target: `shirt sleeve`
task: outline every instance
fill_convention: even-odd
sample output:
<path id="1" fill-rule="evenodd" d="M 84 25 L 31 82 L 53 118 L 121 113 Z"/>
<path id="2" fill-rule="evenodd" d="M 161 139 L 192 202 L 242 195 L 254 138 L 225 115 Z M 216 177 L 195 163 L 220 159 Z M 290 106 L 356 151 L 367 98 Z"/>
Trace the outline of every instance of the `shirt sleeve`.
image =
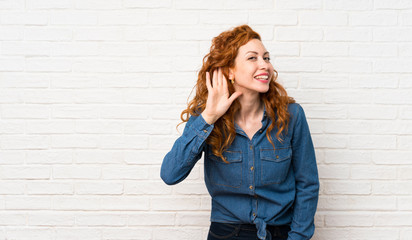
<path id="1" fill-rule="evenodd" d="M 191 116 L 186 124 L 183 134 L 175 142 L 171 150 L 165 155 L 161 168 L 161 177 L 164 182 L 169 185 L 177 184 L 185 179 L 201 156 L 205 141 L 212 131 L 214 126 L 207 123 L 201 115 L 197 116 Z"/>
<path id="2" fill-rule="evenodd" d="M 296 122 L 293 130 L 292 149 L 292 161 L 296 184 L 296 191 L 291 230 L 289 233 L 288 240 L 308 240 L 313 236 L 315 228 L 314 219 L 318 201 L 319 187 L 319 181 L 315 153 L 307 121 L 302 107 L 299 104 L 296 113 Z"/>

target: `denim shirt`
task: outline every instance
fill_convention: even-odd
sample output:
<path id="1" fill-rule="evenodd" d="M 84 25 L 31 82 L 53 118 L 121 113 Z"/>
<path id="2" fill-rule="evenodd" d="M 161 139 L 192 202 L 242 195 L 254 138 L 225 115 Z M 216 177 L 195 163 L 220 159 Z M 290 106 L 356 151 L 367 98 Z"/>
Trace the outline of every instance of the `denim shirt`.
<path id="1" fill-rule="evenodd" d="M 282 135 L 283 142 L 278 141 L 276 137 L 277 127 L 270 132 L 275 146 L 275 151 L 266 136 L 266 131 L 271 122 L 265 111 L 262 120 L 262 126 L 250 140 L 247 135 L 236 123 L 236 136 L 233 142 L 223 154 L 229 165 L 211 152 L 211 148 L 205 141 L 215 126 L 207 124 L 202 116 L 191 116 L 186 124 L 183 135 L 176 140 L 171 150 L 164 158 L 161 169 L 161 177 L 165 183 L 170 185 L 178 183 L 186 178 L 204 152 L 204 160 L 205 182 L 212 199 L 211 222 L 255 224 L 258 230 L 257 237 L 261 239 L 266 239 L 266 225 L 290 225 L 291 229 L 287 240 L 302 240 L 310 239 L 314 233 L 314 218 L 318 200 L 319 184 L 315 153 L 309 129 L 303 109 L 298 103 L 288 104 L 288 111 L 291 115 L 287 133 Z"/>

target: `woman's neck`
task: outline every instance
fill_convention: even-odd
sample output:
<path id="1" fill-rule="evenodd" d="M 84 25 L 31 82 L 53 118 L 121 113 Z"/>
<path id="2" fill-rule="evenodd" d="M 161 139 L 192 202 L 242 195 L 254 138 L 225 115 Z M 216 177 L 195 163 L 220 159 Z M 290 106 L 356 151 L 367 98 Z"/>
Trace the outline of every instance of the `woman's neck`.
<path id="1" fill-rule="evenodd" d="M 263 108 L 263 103 L 260 98 L 259 93 L 255 93 L 257 94 L 243 94 L 238 98 L 239 104 L 240 102 L 241 107 L 240 111 L 236 114 L 236 121 L 239 122 L 247 122 L 258 118 L 259 120 L 262 116 L 264 107 Z"/>

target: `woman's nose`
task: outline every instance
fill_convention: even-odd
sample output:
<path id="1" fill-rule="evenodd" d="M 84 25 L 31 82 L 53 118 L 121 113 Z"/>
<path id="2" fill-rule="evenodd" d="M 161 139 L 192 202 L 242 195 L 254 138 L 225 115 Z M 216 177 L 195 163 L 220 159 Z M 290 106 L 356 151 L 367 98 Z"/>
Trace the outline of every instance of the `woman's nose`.
<path id="1" fill-rule="evenodd" d="M 267 69 L 269 64 L 270 64 L 270 63 L 266 61 L 263 57 L 260 57 L 258 62 L 260 70 L 261 69 Z"/>

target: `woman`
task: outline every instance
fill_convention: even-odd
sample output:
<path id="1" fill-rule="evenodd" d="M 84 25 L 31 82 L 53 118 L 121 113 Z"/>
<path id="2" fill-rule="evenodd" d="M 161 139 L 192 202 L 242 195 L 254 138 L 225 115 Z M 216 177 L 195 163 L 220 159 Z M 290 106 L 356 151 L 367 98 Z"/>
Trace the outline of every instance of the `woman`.
<path id="1" fill-rule="evenodd" d="M 204 155 L 205 182 L 212 199 L 211 222 L 208 239 L 234 239 L 238 240 L 261 239 L 284 239 L 297 240 L 310 239 L 314 232 L 314 217 L 317 205 L 319 184 L 314 150 L 308 126 L 303 109 L 288 96 L 284 88 L 276 81 L 277 73 L 270 62 L 269 54 L 263 45 L 260 36 L 246 24 L 225 32 L 214 38 L 209 53 L 203 58 L 203 65 L 199 73 L 196 88 L 196 95 L 181 115 L 183 122 L 187 122 L 182 136 L 176 140 L 171 150 L 164 158 L 161 169 L 161 178 L 169 185 L 178 183 L 186 178 L 197 161 Z"/>

